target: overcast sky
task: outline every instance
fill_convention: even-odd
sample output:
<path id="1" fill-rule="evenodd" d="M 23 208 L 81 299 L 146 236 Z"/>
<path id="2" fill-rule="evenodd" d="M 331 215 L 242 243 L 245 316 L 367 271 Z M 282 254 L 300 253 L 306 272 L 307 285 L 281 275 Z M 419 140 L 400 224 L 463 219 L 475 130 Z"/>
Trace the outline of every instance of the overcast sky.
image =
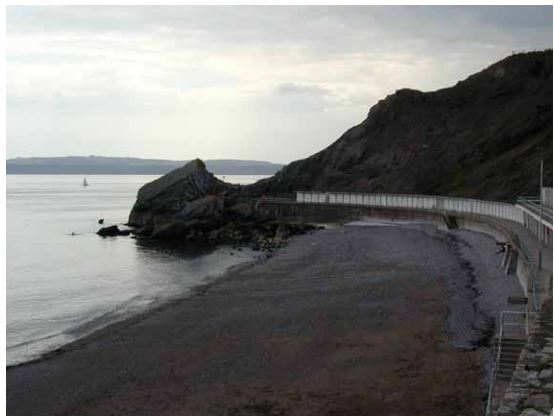
<path id="1" fill-rule="evenodd" d="M 82 155 L 132 156 L 150 158 L 188 159 L 193 157 L 252 159 L 286 163 L 313 154 L 333 142 L 348 128 L 363 121 L 373 103 L 401 88 L 408 87 L 427 91 L 449 86 L 515 51 L 552 48 L 552 10 L 551 6 L 529 7 L 392 7 L 365 6 L 359 7 L 196 7 L 192 6 L 152 7 L 56 7 L 10 6 L 7 10 L 7 157 Z"/>

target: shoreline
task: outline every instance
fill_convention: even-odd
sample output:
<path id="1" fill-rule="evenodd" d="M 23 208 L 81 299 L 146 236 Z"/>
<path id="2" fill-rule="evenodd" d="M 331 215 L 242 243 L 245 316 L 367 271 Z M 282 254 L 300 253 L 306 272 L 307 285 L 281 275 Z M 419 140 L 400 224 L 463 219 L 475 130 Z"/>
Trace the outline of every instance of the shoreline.
<path id="1" fill-rule="evenodd" d="M 91 320 L 79 325 L 73 326 L 71 330 L 84 328 L 88 331 L 81 333 L 76 333 L 75 338 L 53 348 L 32 356 L 25 360 L 11 364 L 6 364 L 6 370 L 29 364 L 40 362 L 65 352 L 65 348 L 81 340 L 86 339 L 96 333 L 103 330 L 140 316 L 146 316 L 151 312 L 161 309 L 166 305 L 185 300 L 198 292 L 205 287 L 209 287 L 211 283 L 231 273 L 254 264 L 260 263 L 267 259 L 267 253 L 262 251 L 252 255 L 252 260 L 240 261 L 228 267 L 221 273 L 217 275 L 210 275 L 202 278 L 199 284 L 191 286 L 190 288 L 182 290 L 180 295 L 158 297 L 154 300 L 139 307 L 129 307 L 119 314 L 113 315 L 113 320 L 102 321 L 99 319 L 112 316 L 109 312 L 103 313 Z M 205 244 L 200 244 L 204 248 L 211 248 L 210 252 L 215 252 L 223 249 L 232 253 L 241 254 L 235 248 L 228 244 L 209 246 Z M 18 345 L 27 345 L 29 342 L 23 342 Z"/>
<path id="2" fill-rule="evenodd" d="M 453 348 L 452 342 L 463 337 L 479 335 L 488 312 L 500 309 L 502 296 L 491 295 L 490 284 L 477 280 L 482 294 L 473 295 L 471 290 L 462 291 L 470 279 L 461 259 L 469 259 L 476 276 L 492 281 L 502 269 L 481 256 L 491 257 L 494 241 L 485 235 L 463 231 L 458 246 L 461 257 L 454 256 L 442 240 L 453 235 L 432 228 L 411 226 L 345 226 L 295 238 L 272 258 L 245 262 L 207 283 L 193 287 L 187 296 L 171 300 L 149 311 L 109 325 L 36 360 L 7 367 L 8 413 L 76 414 L 85 413 L 185 414 L 224 413 L 344 413 L 378 411 L 384 414 L 404 403 L 376 399 L 368 394 L 368 386 L 375 391 L 405 392 L 403 396 L 419 412 L 444 412 L 465 406 L 465 413 L 480 411 L 480 391 L 468 388 L 469 395 L 461 395 L 456 384 L 431 385 L 437 361 L 449 359 L 441 367 L 473 387 L 477 378 L 483 383 L 486 375 L 487 348 L 478 344 Z M 52 370 L 62 382 L 80 382 L 79 372 L 71 372 L 75 368 L 81 372 L 90 371 L 95 384 L 86 398 L 95 400 L 94 405 L 83 405 L 82 395 L 77 395 L 65 384 L 58 390 L 48 389 L 40 375 Z M 188 391 L 163 406 L 147 406 L 145 388 L 131 384 L 140 377 L 141 384 L 156 392 L 156 381 L 166 393 Z M 438 399 L 457 397 L 459 402 L 448 406 L 413 392 L 404 386 L 407 379 L 431 387 Z M 107 359 L 100 369 L 110 372 L 110 360 L 126 364 L 126 373 L 115 370 L 103 378 L 87 364 L 105 352 Z M 202 372 L 212 378 L 204 380 L 179 374 L 174 384 L 167 363 L 177 370 Z M 318 396 L 283 396 L 279 388 L 295 388 L 300 394 L 305 386 Z M 29 396 L 48 401 L 42 409 L 24 402 Z M 144 370 L 135 363 L 141 360 L 162 369 L 159 373 Z M 63 406 L 52 405 L 50 399 L 62 395 L 67 403 Z M 101 396 L 106 392 L 118 392 L 119 406 L 109 397 Z M 299 374 L 300 380 L 282 371 L 285 365 Z M 151 349 L 167 354 L 168 358 L 158 361 L 159 354 L 149 354 Z M 384 375 L 381 363 L 391 368 L 391 377 Z M 405 324 L 417 314 L 420 325 Z M 124 380 L 124 390 L 114 386 L 114 381 Z M 235 395 L 237 380 L 246 386 Z M 211 366 L 223 360 L 227 368 L 222 369 Z M 181 340 L 169 332 L 175 329 L 183 334 Z M 424 372 L 410 378 L 410 368 Z M 244 365 L 243 352 L 253 359 Z M 259 385 L 272 389 L 260 392 Z M 336 382 L 346 384 L 336 390 Z M 125 380 L 130 373 L 136 380 Z M 333 332 L 343 337 L 336 341 Z"/>

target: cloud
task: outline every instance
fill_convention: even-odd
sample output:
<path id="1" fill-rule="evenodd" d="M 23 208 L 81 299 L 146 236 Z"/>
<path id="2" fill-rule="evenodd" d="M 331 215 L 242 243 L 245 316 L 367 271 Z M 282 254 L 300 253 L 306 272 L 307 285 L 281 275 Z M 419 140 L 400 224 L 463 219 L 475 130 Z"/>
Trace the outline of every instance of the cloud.
<path id="1" fill-rule="evenodd" d="M 378 100 L 402 87 L 430 90 L 449 86 L 514 51 L 552 47 L 552 8 L 548 6 L 519 7 L 505 6 L 413 7 L 385 6 L 328 7 L 318 6 L 257 6 L 239 7 L 161 6 L 139 7 L 117 6 L 72 7 L 11 6 L 7 7 L 7 53 L 8 155 L 55 154 L 121 154 L 160 157 L 200 155 L 209 158 L 226 157 L 255 158 L 287 162 L 323 148 L 349 127 L 361 121 L 370 107 Z"/>
<path id="2" fill-rule="evenodd" d="M 321 86 L 317 85 L 307 85 L 292 83 L 285 83 L 277 86 L 277 91 L 282 94 L 297 94 L 312 95 L 323 96 L 332 95 L 333 93 L 332 91 Z"/>

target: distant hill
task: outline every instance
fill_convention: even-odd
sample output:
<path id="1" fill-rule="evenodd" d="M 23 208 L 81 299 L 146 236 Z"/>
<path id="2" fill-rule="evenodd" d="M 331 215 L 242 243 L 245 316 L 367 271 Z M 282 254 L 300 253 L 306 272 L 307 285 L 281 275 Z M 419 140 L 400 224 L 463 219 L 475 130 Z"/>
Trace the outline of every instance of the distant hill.
<path id="1" fill-rule="evenodd" d="M 174 169 L 186 165 L 190 160 L 177 161 L 133 158 L 104 157 L 99 156 L 67 156 L 69 157 L 29 158 L 23 158 L 7 159 L 6 164 L 6 174 L 80 174 L 84 175 L 103 174 L 164 174 Z M 281 169 L 284 165 L 262 161 L 240 160 L 206 160 L 205 162 L 209 171 L 215 174 L 240 175 L 272 175 Z"/>
<path id="2" fill-rule="evenodd" d="M 305 159 L 293 162 L 271 177 L 248 187 L 251 193 L 262 194 L 288 193 L 300 190 L 375 192 L 446 195 L 475 198 L 508 200 L 518 195 L 539 195 L 539 162 L 542 157 L 545 162 L 545 184 L 552 180 L 553 112 L 553 75 L 552 50 L 511 55 L 452 87 L 432 92 L 402 89 L 380 101 L 370 109 L 368 116 L 362 123 L 346 131 L 339 139 L 323 150 Z"/>

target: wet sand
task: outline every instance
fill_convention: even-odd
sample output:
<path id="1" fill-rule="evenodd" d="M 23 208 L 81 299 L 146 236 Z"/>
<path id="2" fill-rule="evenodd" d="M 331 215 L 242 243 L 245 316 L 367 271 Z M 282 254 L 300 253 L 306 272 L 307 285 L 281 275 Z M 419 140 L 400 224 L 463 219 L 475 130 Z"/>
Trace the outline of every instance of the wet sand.
<path id="1" fill-rule="evenodd" d="M 7 372 L 7 414 L 130 414 L 141 415 L 266 414 L 362 415 L 484 414 L 487 369 L 491 356 L 490 342 L 498 312 L 506 308 L 507 296 L 522 295 L 515 278 L 504 276 L 496 243 L 490 236 L 466 231 L 441 232 L 431 225 L 410 226 L 347 226 L 298 237 L 268 260 L 239 268 L 206 286 L 199 287 L 193 295 L 131 319 L 112 325 L 53 353 L 39 361 L 10 368 Z"/>

